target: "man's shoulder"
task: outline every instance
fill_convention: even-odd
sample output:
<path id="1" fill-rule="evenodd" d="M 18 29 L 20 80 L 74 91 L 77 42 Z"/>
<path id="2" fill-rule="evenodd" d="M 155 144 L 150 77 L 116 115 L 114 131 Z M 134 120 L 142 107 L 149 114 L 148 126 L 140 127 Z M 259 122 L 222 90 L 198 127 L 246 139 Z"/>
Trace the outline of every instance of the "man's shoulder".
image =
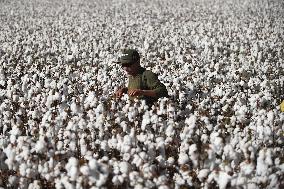
<path id="1" fill-rule="evenodd" d="M 147 83 L 147 84 L 151 83 L 155 83 L 155 82 L 159 81 L 158 77 L 155 73 L 150 70 L 145 70 L 143 74 L 142 73 L 142 78 L 143 82 Z"/>
<path id="2" fill-rule="evenodd" d="M 156 74 L 150 70 L 145 70 L 143 73 L 144 76 L 147 77 L 151 77 L 156 76 Z"/>

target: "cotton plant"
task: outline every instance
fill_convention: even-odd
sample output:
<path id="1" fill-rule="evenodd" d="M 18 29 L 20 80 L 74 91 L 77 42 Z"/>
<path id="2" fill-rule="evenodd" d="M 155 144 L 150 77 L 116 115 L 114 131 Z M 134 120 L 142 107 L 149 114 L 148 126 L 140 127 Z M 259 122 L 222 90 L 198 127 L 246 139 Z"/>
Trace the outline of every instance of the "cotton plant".
<path id="1" fill-rule="evenodd" d="M 122 15 L 120 10 L 122 5 L 120 1 L 111 4 L 107 1 L 97 4 L 71 2 L 67 3 L 57 2 L 47 7 L 41 2 L 30 1 L 23 4 L 7 2 L 0 7 L 5 19 L 2 24 L 0 55 L 0 146 L 1 171 L 0 187 L 42 188 L 44 181 L 49 188 L 106 188 L 119 187 L 146 188 L 175 188 L 191 186 L 199 188 L 225 187 L 238 187 L 255 188 L 259 187 L 280 188 L 283 184 L 283 166 L 281 148 L 283 141 L 283 116 L 277 107 L 280 100 L 281 72 L 283 37 L 281 26 L 282 20 L 279 2 L 264 4 L 244 0 L 240 2 L 203 1 L 197 5 L 190 0 L 186 6 L 180 2 L 161 1 L 157 2 L 141 2 L 139 8 L 125 2 Z M 170 97 L 161 99 L 153 107 L 148 107 L 145 101 L 136 100 L 132 102 L 126 94 L 119 100 L 114 98 L 114 92 L 128 81 L 120 66 L 113 63 L 114 56 L 121 48 L 137 48 L 141 54 L 141 64 L 155 72 L 167 87 Z M 100 11 L 94 11 L 98 7 Z"/>

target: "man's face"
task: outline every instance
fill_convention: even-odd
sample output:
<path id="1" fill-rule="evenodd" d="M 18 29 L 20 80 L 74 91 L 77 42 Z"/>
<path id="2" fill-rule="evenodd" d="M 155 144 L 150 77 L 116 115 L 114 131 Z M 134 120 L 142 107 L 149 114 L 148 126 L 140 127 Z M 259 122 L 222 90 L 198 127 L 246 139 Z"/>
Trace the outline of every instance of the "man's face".
<path id="1" fill-rule="evenodd" d="M 137 71 L 139 67 L 139 63 L 137 61 L 136 63 L 130 64 L 123 64 L 122 67 L 125 72 L 129 75 L 133 76 L 136 75 Z"/>

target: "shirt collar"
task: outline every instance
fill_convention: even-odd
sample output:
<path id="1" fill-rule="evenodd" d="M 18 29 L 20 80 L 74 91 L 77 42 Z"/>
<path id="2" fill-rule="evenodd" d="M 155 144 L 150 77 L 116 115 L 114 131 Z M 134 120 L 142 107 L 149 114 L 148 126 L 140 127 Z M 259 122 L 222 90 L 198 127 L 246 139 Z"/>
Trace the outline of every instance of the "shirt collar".
<path id="1" fill-rule="evenodd" d="M 139 67 L 136 74 L 137 75 L 131 76 L 130 77 L 134 78 L 132 77 L 137 77 L 139 75 L 143 74 L 143 73 L 146 69 L 142 67 Z"/>

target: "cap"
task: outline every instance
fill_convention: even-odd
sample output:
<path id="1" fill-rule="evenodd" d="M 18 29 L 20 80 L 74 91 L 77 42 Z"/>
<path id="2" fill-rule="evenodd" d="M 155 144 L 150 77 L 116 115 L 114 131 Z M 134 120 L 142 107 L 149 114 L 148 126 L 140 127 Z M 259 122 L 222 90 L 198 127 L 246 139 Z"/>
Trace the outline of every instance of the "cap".
<path id="1" fill-rule="evenodd" d="M 122 52 L 121 57 L 120 55 L 118 62 L 116 63 L 123 64 L 131 64 L 137 62 L 140 58 L 139 53 L 134 49 L 123 49 Z"/>

